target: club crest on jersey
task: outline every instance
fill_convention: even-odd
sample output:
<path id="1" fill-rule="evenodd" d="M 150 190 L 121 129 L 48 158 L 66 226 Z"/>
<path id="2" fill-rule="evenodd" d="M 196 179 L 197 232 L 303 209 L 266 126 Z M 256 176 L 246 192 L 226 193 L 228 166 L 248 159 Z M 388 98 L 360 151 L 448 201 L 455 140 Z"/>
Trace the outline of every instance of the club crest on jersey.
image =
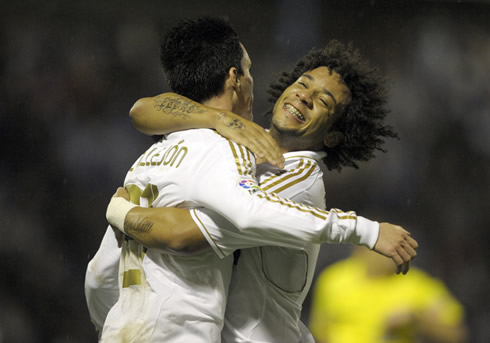
<path id="1" fill-rule="evenodd" d="M 256 180 L 247 178 L 242 178 L 239 180 L 239 184 L 241 188 L 251 193 L 254 193 L 260 190 L 260 188 Z"/>

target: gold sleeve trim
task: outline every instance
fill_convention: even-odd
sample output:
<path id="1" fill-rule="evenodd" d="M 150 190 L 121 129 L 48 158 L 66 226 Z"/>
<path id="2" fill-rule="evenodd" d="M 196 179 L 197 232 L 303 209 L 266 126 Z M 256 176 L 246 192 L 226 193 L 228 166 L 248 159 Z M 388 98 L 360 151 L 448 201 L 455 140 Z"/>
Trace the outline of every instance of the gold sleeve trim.
<path id="1" fill-rule="evenodd" d="M 278 198 L 266 193 L 257 193 L 257 197 L 263 198 L 273 203 L 278 203 L 282 205 L 287 207 L 296 209 L 302 212 L 309 213 L 325 221 L 329 212 L 303 205 L 290 200 Z"/>

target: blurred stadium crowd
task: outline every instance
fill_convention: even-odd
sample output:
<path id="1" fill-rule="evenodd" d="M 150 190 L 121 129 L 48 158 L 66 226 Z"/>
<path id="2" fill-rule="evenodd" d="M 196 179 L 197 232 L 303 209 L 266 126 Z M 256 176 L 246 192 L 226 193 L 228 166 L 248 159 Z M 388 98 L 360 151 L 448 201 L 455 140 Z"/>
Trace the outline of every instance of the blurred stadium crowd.
<path id="1" fill-rule="evenodd" d="M 263 2 L 255 0 L 239 6 L 220 0 L 196 5 L 191 1 L 179 1 L 179 5 L 154 2 L 91 1 L 76 3 L 51 0 L 41 3 L 26 0 L 0 3 L 0 142 L 2 161 L 0 172 L 0 211 L 2 220 L 0 246 L 0 342 L 92 342 L 96 340 L 88 315 L 83 294 L 83 281 L 86 264 L 95 252 L 106 226 L 105 209 L 111 195 L 122 182 L 128 167 L 152 141 L 131 128 L 128 111 L 136 99 L 169 90 L 159 69 L 158 52 L 160 34 L 182 18 L 204 14 L 228 15 L 242 39 L 253 61 L 252 72 L 255 78 L 255 118 L 260 123 L 267 126 L 267 118 L 261 117 L 268 107 L 266 88 L 274 74 L 286 69 L 311 47 L 324 45 L 331 38 L 354 42 L 364 55 L 389 76 L 391 123 L 399 133 L 401 140 L 386 142 L 388 152 L 354 170 L 330 173 L 326 176 L 327 206 L 356 211 L 369 218 L 399 223 L 412 232 L 420 244 L 416 264 L 443 281 L 464 306 L 472 342 L 490 342 L 490 248 L 490 218 L 487 212 L 490 208 L 490 8 L 489 2 L 411 1 L 304 1 L 300 7 L 292 0 Z M 351 252 L 346 247 L 323 247 L 317 271 Z M 310 302 L 306 300 L 304 314 L 307 323 Z"/>

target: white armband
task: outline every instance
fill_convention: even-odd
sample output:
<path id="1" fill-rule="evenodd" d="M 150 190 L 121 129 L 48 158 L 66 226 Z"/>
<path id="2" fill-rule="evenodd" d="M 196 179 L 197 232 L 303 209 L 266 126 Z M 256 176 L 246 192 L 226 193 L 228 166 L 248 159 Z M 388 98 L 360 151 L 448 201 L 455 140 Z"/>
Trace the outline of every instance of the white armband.
<path id="1" fill-rule="evenodd" d="M 106 216 L 108 222 L 112 226 L 117 228 L 124 233 L 126 233 L 124 229 L 124 221 L 127 214 L 131 209 L 137 206 L 121 197 L 113 197 L 110 202 L 107 209 Z"/>

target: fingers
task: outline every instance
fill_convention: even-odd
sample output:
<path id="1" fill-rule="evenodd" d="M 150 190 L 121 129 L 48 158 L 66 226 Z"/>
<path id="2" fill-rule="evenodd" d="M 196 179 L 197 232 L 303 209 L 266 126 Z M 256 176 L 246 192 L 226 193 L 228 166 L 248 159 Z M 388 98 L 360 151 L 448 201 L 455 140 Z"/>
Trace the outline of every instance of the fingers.
<path id="1" fill-rule="evenodd" d="M 414 249 L 417 249 L 418 248 L 418 244 L 411 236 L 407 236 L 405 240 L 409 243 L 408 244 Z"/>
<path id="2" fill-rule="evenodd" d="M 404 262 L 403 260 L 399 255 L 395 253 L 392 257 L 392 258 L 395 263 L 397 267 L 396 272 L 398 275 L 402 270 L 402 266 Z"/>
<path id="3" fill-rule="evenodd" d="M 392 258 L 396 265 L 396 274 L 400 274 L 401 272 L 404 276 L 409 270 L 410 266 L 410 260 L 408 261 L 404 261 L 404 259 L 397 254 L 396 254 L 392 256 Z"/>
<path id="4" fill-rule="evenodd" d="M 418 246 L 416 241 L 412 239 L 408 236 L 413 242 L 411 242 L 407 239 L 398 246 L 397 251 L 398 261 L 402 260 L 403 261 L 401 265 L 397 265 L 397 274 L 401 272 L 404 276 L 409 270 L 410 266 L 410 262 L 417 256 L 416 252 L 412 245 L 414 242 L 417 248 Z"/>
<path id="5" fill-rule="evenodd" d="M 266 161 L 264 157 L 263 156 L 261 157 L 262 156 L 257 156 L 256 159 L 256 164 L 258 164 L 265 163 Z"/>
<path id="6" fill-rule="evenodd" d="M 124 193 L 122 192 L 126 192 L 126 190 L 124 188 L 120 187 L 119 186 L 113 196 L 114 197 L 120 197 L 122 193 L 123 195 Z"/>
<path id="7" fill-rule="evenodd" d="M 261 128 L 260 131 L 262 132 L 257 132 L 254 137 L 250 137 L 250 141 L 244 145 L 248 147 L 260 160 L 264 160 L 271 164 L 280 168 L 284 168 L 284 158 L 281 153 L 279 147 L 277 143 L 268 132 Z"/>
<path id="8" fill-rule="evenodd" d="M 410 259 L 414 259 L 417 255 L 416 250 L 407 242 L 409 244 L 403 244 L 402 247 L 406 253 L 410 256 Z"/>
<path id="9" fill-rule="evenodd" d="M 284 168 L 284 159 L 281 153 L 279 146 L 272 136 L 263 128 L 259 125 L 250 121 L 244 120 L 236 115 L 237 114 L 223 112 L 216 125 L 216 129 L 220 134 L 229 139 L 248 148 L 258 158 L 280 168 Z"/>
<path id="10" fill-rule="evenodd" d="M 410 266 L 410 262 L 406 262 L 404 263 L 403 263 L 400 269 L 401 269 L 401 272 L 404 276 L 409 270 Z"/>
<path id="11" fill-rule="evenodd" d="M 268 161 L 271 164 L 280 168 L 284 168 L 284 158 L 281 153 L 279 147 L 277 143 L 268 132 L 261 128 L 261 133 L 256 135 L 257 140 L 258 140 L 257 144 L 259 147 L 260 151 L 263 155 L 264 159 Z"/>
<path id="12" fill-rule="evenodd" d="M 403 248 L 399 248 L 398 251 L 398 256 L 402 259 L 402 263 L 399 267 L 399 272 L 406 274 L 408 271 L 410 264 L 410 260 L 411 262 L 412 258 Z"/>

